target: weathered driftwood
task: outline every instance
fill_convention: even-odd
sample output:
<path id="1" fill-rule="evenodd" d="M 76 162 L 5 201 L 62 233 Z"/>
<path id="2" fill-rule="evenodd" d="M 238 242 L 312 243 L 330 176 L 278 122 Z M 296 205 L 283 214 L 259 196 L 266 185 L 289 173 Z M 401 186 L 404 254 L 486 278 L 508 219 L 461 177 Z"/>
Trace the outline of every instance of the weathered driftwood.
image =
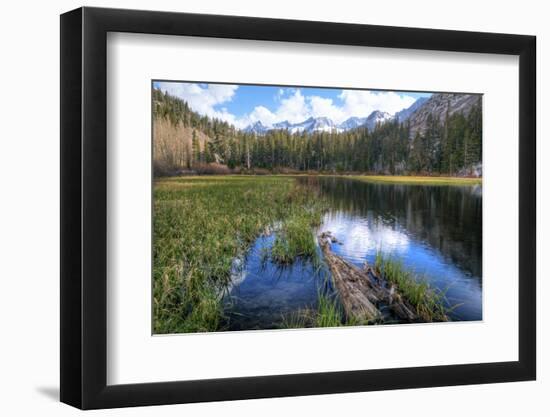
<path id="1" fill-rule="evenodd" d="M 371 267 L 367 265 L 362 269 L 348 262 L 335 254 L 331 251 L 330 243 L 335 242 L 335 238 L 328 232 L 323 232 L 318 238 L 325 260 L 331 271 L 334 283 L 338 292 L 340 300 L 347 316 L 362 321 L 375 321 L 383 319 L 385 315 L 379 310 L 388 309 L 398 320 L 410 322 L 419 321 L 415 310 L 397 291 L 395 287 L 382 281 Z"/>

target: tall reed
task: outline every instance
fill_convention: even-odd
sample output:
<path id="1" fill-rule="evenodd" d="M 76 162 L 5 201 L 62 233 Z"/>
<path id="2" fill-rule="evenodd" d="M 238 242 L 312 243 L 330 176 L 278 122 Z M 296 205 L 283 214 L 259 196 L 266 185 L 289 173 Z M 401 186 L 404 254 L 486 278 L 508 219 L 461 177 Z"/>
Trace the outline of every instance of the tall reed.
<path id="1" fill-rule="evenodd" d="M 447 321 L 447 309 L 445 305 L 445 294 L 437 289 L 431 287 L 427 281 L 419 277 L 412 272 L 406 269 L 401 261 L 389 256 L 385 256 L 380 252 L 378 252 L 374 263 L 378 273 L 387 281 L 395 285 L 399 293 L 416 309 L 416 313 L 425 321 Z"/>

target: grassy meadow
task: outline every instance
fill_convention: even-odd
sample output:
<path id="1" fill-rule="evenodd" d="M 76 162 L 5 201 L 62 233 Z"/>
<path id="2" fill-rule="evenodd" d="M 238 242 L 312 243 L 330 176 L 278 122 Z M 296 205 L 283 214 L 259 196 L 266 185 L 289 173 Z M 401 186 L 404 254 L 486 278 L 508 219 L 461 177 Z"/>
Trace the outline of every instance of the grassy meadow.
<path id="1" fill-rule="evenodd" d="M 159 179 L 154 183 L 154 268 L 153 273 L 154 333 L 172 333 L 214 331 L 219 329 L 222 312 L 221 298 L 230 281 L 233 262 L 237 256 L 242 256 L 261 233 L 269 233 L 274 224 L 281 224 L 270 258 L 274 261 L 283 264 L 291 263 L 296 256 L 316 257 L 315 242 L 311 227 L 321 222 L 322 203 L 289 177 L 215 176 L 209 177 L 178 177 Z"/>

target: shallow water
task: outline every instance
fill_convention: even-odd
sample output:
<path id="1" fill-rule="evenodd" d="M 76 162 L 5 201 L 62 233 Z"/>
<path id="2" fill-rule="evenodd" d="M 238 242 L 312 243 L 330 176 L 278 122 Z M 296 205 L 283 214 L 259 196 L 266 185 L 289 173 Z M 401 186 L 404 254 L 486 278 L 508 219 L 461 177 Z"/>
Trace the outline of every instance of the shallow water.
<path id="1" fill-rule="evenodd" d="M 312 189 L 317 189 L 328 199 L 330 206 L 319 229 L 313 232 L 329 231 L 341 242 L 332 244 L 332 251 L 360 267 L 366 262 L 373 264 L 377 251 L 401 260 L 406 267 L 413 270 L 433 286 L 445 291 L 448 305 L 454 308 L 450 315 L 453 320 L 482 320 L 482 235 L 482 195 L 480 186 L 435 186 L 367 183 L 349 179 L 332 177 L 299 177 L 298 180 Z M 264 259 L 263 253 L 273 242 L 274 236 L 263 237 L 258 239 L 235 271 L 234 285 L 225 300 L 225 310 L 228 317 L 227 328 L 233 330 L 277 328 L 283 324 L 284 317 L 305 308 L 316 308 L 318 294 L 330 281 L 308 262 L 299 259 L 292 267 L 282 268 Z"/>
<path id="2" fill-rule="evenodd" d="M 282 267 L 265 258 L 264 253 L 274 243 L 275 235 L 259 237 L 244 259 L 234 263 L 233 280 L 233 285 L 225 299 L 225 312 L 228 317 L 225 327 L 232 330 L 267 329 L 280 328 L 286 318 L 304 308 L 317 308 L 317 293 L 329 284 L 326 274 L 313 266 L 311 262 L 299 259 L 289 266 Z"/>

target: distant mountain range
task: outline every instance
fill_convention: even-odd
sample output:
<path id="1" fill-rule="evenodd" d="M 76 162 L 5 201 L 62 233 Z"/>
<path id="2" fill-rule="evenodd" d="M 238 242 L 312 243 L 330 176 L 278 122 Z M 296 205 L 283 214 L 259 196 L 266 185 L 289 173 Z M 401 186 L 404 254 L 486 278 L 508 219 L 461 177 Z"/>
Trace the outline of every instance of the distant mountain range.
<path id="1" fill-rule="evenodd" d="M 418 132 L 423 133 L 426 127 L 428 115 L 431 114 L 442 122 L 448 112 L 450 116 L 455 112 L 460 111 L 467 115 L 470 110 L 480 99 L 480 95 L 473 95 L 441 93 L 426 97 L 419 97 L 411 106 L 392 115 L 386 112 L 376 110 L 366 117 L 351 117 L 339 124 L 326 117 L 311 118 L 299 123 L 292 123 L 288 121 L 284 121 L 267 126 L 258 121 L 244 128 L 244 132 L 249 132 L 264 136 L 268 131 L 278 129 L 287 130 L 292 133 L 298 133 L 329 132 L 338 133 L 361 127 L 366 128 L 370 131 L 374 130 L 377 125 L 392 120 L 397 120 L 401 123 L 409 120 L 411 129 L 410 133 L 412 138 Z"/>
<path id="2" fill-rule="evenodd" d="M 346 120 L 339 125 L 339 128 L 344 131 L 360 127 L 365 127 L 369 130 L 373 130 L 377 124 L 381 124 L 389 120 L 394 119 L 392 115 L 386 112 L 375 110 L 367 117 L 352 117 Z"/>
<path id="3" fill-rule="evenodd" d="M 267 126 L 258 121 L 246 127 L 244 131 L 262 135 L 271 130 L 287 130 L 292 133 L 300 133 L 304 131 L 308 133 L 319 132 L 331 132 L 338 133 L 360 127 L 365 127 L 372 131 L 378 123 L 383 123 L 394 118 L 390 113 L 375 110 L 367 117 L 351 117 L 339 124 L 337 124 L 327 117 L 311 117 L 304 121 L 297 123 L 292 123 L 288 121 L 284 121 L 276 123 L 271 126 Z"/>
<path id="4" fill-rule="evenodd" d="M 272 128 L 279 129 L 286 129 L 293 133 L 299 133 L 304 131 L 309 132 L 325 132 L 340 131 L 339 127 L 330 119 L 326 117 L 321 117 L 315 118 L 311 117 L 303 122 L 293 124 L 286 121 L 274 124 Z"/>

